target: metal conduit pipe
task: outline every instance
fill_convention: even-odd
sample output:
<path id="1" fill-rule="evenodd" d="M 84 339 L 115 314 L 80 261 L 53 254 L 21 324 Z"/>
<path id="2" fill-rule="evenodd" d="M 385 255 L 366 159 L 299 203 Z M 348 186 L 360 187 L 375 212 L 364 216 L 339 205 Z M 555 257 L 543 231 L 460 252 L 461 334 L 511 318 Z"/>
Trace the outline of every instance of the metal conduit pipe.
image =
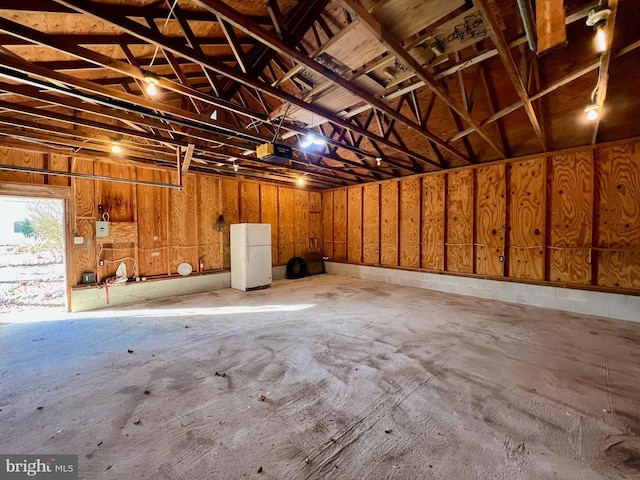
<path id="1" fill-rule="evenodd" d="M 526 37 L 531 51 L 536 52 L 537 50 L 537 40 L 533 9 L 530 0 L 517 0 L 518 5 L 524 28 Z"/>

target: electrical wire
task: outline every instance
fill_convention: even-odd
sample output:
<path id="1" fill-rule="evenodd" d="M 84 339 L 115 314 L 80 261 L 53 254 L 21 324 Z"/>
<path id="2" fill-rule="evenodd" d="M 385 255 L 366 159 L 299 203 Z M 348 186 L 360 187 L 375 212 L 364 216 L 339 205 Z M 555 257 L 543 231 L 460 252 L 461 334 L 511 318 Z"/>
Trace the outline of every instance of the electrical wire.
<path id="1" fill-rule="evenodd" d="M 160 30 L 161 33 L 167 25 L 169 20 L 170 19 L 177 4 L 178 0 L 174 0 L 163 26 Z M 152 59 L 150 63 L 149 68 L 153 65 L 157 56 L 159 50 L 159 46 L 156 46 L 155 49 Z"/>

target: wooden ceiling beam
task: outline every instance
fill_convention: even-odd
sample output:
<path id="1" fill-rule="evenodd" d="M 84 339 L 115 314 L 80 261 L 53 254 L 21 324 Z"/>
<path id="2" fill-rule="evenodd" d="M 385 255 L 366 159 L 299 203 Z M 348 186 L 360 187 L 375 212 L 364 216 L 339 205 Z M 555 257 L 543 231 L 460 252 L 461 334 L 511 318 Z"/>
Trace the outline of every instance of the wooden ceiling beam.
<path id="1" fill-rule="evenodd" d="M 125 34 L 102 34 L 81 33 L 77 34 L 51 34 L 50 36 L 57 42 L 88 46 L 101 46 L 116 45 L 124 43 L 130 45 L 143 45 L 147 43 L 134 36 Z M 25 39 L 4 34 L 0 34 L 0 45 L 9 46 L 27 46 L 32 43 Z M 202 36 L 204 37 L 198 37 L 198 44 L 202 46 L 228 46 L 227 38 L 221 37 Z M 239 37 L 239 45 L 252 47 L 258 44 L 256 40 L 250 37 Z M 168 37 L 177 39 L 178 41 L 180 37 Z"/>
<path id="2" fill-rule="evenodd" d="M 193 90 L 189 80 L 184 73 L 184 72 L 177 57 L 172 52 L 162 49 L 158 49 L 156 53 L 160 50 L 164 55 L 180 83 L 184 86 Z M 201 114 L 204 109 L 203 105 L 199 101 L 192 97 L 188 97 L 198 114 Z M 150 28 L 158 33 L 161 33 L 153 18 L 147 17 L 146 20 Z"/>
<path id="3" fill-rule="evenodd" d="M 546 140 L 532 103 L 507 42 L 501 30 L 498 22 L 489 5 L 489 0 L 474 0 L 474 3 L 478 8 L 488 28 L 489 34 L 498 52 L 502 62 L 515 89 L 523 103 L 524 108 L 535 133 L 544 151 L 547 150 Z"/>
<path id="4" fill-rule="evenodd" d="M 597 61 L 578 69 L 566 75 L 540 91 L 530 96 L 531 101 L 535 101 L 566 85 L 579 78 L 597 69 L 600 65 L 600 61 Z M 522 99 L 497 112 L 480 123 L 484 126 L 496 121 L 517 110 L 523 106 Z M 622 48 L 613 54 L 611 58 L 615 59 L 628 53 L 640 48 L 640 39 Z M 447 141 L 453 141 L 457 140 L 472 132 L 473 128 L 469 128 L 457 134 Z"/>
<path id="5" fill-rule="evenodd" d="M 67 115 L 55 110 L 36 108 L 14 102 L 0 101 L 0 107 L 8 111 L 13 111 L 47 119 L 61 121 L 73 125 L 84 126 L 118 134 L 170 143 L 174 145 L 188 145 L 184 142 L 181 142 L 174 138 L 159 138 L 156 134 L 145 131 L 136 130 L 82 118 L 75 115 Z M 209 143 L 217 143 L 241 149 L 251 149 L 251 144 L 237 142 L 224 137 L 219 138 L 191 129 L 173 129 L 167 124 L 148 118 L 137 118 L 133 119 L 117 112 L 87 104 L 86 106 L 78 110 L 96 114 L 110 118 L 123 121 L 127 120 L 136 122 L 136 125 L 159 130 L 176 133 L 184 137 L 193 137 Z M 49 101 L 56 105 L 67 106 L 80 104 L 85 102 L 67 99 L 38 92 L 38 93 L 45 101 Z M 33 96 L 28 90 L 14 85 L 0 84 L 1 89 L 11 89 L 20 95 Z"/>
<path id="6" fill-rule="evenodd" d="M 67 13 L 71 14 L 76 13 L 72 8 L 59 4 L 55 3 L 50 0 L 2 0 L 0 7 L 0 11 L 7 10 L 52 13 Z M 165 9 L 147 5 L 139 6 L 120 4 L 116 8 L 123 15 L 127 17 L 143 18 L 150 17 L 164 21 L 170 12 L 169 8 Z M 189 10 L 183 9 L 184 18 L 189 21 L 211 21 L 211 17 L 207 13 L 200 10 Z M 268 26 L 272 24 L 269 16 L 265 16 L 247 15 L 252 21 L 258 24 Z"/>
<path id="7" fill-rule="evenodd" d="M 165 1 L 172 12 L 174 17 L 177 21 L 189 46 L 193 49 L 203 54 L 202 46 L 206 44 L 201 37 L 197 38 L 196 37 L 181 8 L 177 2 L 171 2 L 171 0 L 165 0 Z M 201 66 L 202 71 L 213 91 L 214 95 L 219 96 L 220 91 L 218 83 L 212 73 L 205 68 Z M 216 106 L 209 105 L 205 110 L 205 114 L 209 115 L 212 111 L 216 110 Z M 240 48 L 242 48 L 242 39 L 239 38 Z M 228 46 L 228 41 L 223 44 Z"/>
<path id="8" fill-rule="evenodd" d="M 299 1 L 287 15 L 284 22 L 281 26 L 284 39 L 290 44 L 295 45 L 299 45 L 299 40 L 305 35 L 312 24 L 330 0 L 306 0 L 304 1 Z M 266 64 L 275 57 L 270 49 L 259 41 L 247 54 L 250 64 L 250 75 L 257 75 L 265 68 Z M 233 97 L 239 84 L 228 79 L 222 90 L 225 99 L 229 99 Z"/>
<path id="9" fill-rule="evenodd" d="M 417 132 L 422 137 L 431 139 L 455 156 L 463 160 L 468 160 L 463 154 L 432 133 L 422 128 L 416 123 L 404 116 L 396 112 L 388 105 L 355 84 L 330 70 L 304 54 L 287 46 L 280 40 L 258 25 L 251 22 L 220 0 L 196 0 L 196 2 L 215 15 L 218 15 L 263 43 L 277 52 L 293 61 L 304 65 L 333 84 L 346 90 L 387 115 Z M 427 159 L 426 163 L 438 165 L 433 160 Z"/>
<path id="10" fill-rule="evenodd" d="M 129 115 L 123 114 L 111 109 L 98 106 L 90 103 L 45 93 L 36 88 L 0 83 L 0 90 L 6 90 L 30 98 L 36 98 L 62 106 L 87 112 L 126 122 L 133 120 L 139 125 L 179 134 L 185 137 L 192 137 L 208 143 L 209 147 L 212 142 L 244 150 L 253 150 L 253 145 L 236 141 L 225 136 L 214 136 L 208 133 L 191 128 L 182 128 L 176 129 L 167 124 L 152 118 L 133 118 Z M 130 131 L 112 124 L 101 124 L 90 120 L 62 114 L 57 112 L 29 107 L 22 104 L 0 101 L 0 107 L 5 109 L 65 122 L 114 132 L 119 134 L 136 136 L 152 140 L 159 140 L 157 135 L 138 132 L 134 130 Z M 322 155 L 328 159 L 376 172 L 376 169 L 364 167 L 357 163 L 343 158 L 337 155 Z M 173 144 L 177 144 L 177 140 L 161 138 L 165 141 L 169 141 Z M 272 137 L 268 136 L 262 141 L 267 141 Z M 186 141 L 179 144 L 186 146 Z"/>
<path id="11" fill-rule="evenodd" d="M 495 108 L 496 102 L 489 86 L 485 69 L 485 65 L 481 64 L 478 67 L 480 74 L 480 78 L 482 86 L 489 108 L 490 113 L 493 115 L 497 112 Z M 506 144 L 504 139 L 504 135 L 500 124 L 494 123 L 497 131 L 498 137 L 501 143 L 503 150 L 509 155 L 509 151 Z"/>
<path id="12" fill-rule="evenodd" d="M 449 107 L 455 111 L 458 116 L 470 125 L 475 127 L 476 132 L 486 141 L 489 146 L 499 154 L 501 158 L 505 158 L 505 154 L 490 136 L 486 134 L 479 124 L 463 106 L 459 106 L 455 100 L 409 52 L 403 48 L 401 44 L 360 4 L 359 0 L 339 0 L 340 4 L 347 10 L 376 38 L 389 49 L 391 53 L 400 59 L 414 71 L 415 75 Z M 472 163 L 470 159 L 463 155 L 455 155 L 460 159 L 468 163 Z M 442 148 L 441 142 L 446 145 L 445 149 L 451 153 L 451 146 L 441 141 L 435 143 Z"/>
<path id="13" fill-rule="evenodd" d="M 273 25 L 275 31 L 279 38 L 284 40 L 284 36 L 286 32 L 286 22 L 279 7 L 277 0 L 269 0 L 266 6 Z"/>
<path id="14" fill-rule="evenodd" d="M 618 0 L 609 0 L 608 3 L 611 13 L 605 26 L 605 35 L 608 43 L 607 48 L 601 55 L 600 59 L 598 81 L 596 95 L 596 99 L 600 114 L 595 122 L 591 143 L 596 144 L 601 119 L 603 115 L 603 108 L 607 95 L 609 75 L 609 70 L 611 59 L 611 47 L 613 44 L 613 37 L 615 29 L 615 24 L 617 13 Z"/>
<path id="15" fill-rule="evenodd" d="M 94 129 L 96 131 L 84 131 L 80 129 L 67 129 L 40 122 L 32 122 L 28 120 L 11 117 L 0 116 L 0 124 L 13 126 L 41 132 L 46 132 L 51 135 L 40 135 L 29 134 L 23 131 L 13 131 L 3 130 L 7 135 L 20 136 L 43 140 L 50 143 L 75 147 L 81 147 L 90 146 L 87 141 L 93 142 L 94 146 L 98 136 L 108 132 L 115 134 L 111 139 L 107 134 L 103 145 L 98 150 L 109 152 L 113 138 L 131 137 L 158 142 L 157 135 L 121 128 L 107 124 L 102 124 L 90 120 L 58 114 L 38 115 L 38 112 L 31 109 L 27 111 L 41 118 L 72 122 L 78 126 Z M 158 155 L 165 155 L 166 159 L 173 158 L 172 149 L 177 148 L 185 148 L 189 151 L 190 146 L 199 147 L 194 156 L 204 159 L 211 155 L 219 153 L 210 149 L 211 144 L 202 140 L 198 141 L 185 135 L 188 141 L 166 138 L 162 138 L 162 143 L 170 143 L 172 148 L 164 148 L 159 149 L 153 145 L 136 143 L 130 140 L 123 141 L 124 149 L 150 151 L 156 160 Z M 258 159 L 231 152 L 226 152 L 225 156 L 231 156 L 275 168 L 282 168 L 282 166 Z M 295 171 L 320 177 L 341 180 L 349 180 L 316 172 L 307 168 L 290 168 Z M 330 167 L 325 167 L 337 174 L 342 174 L 341 170 Z M 66 136 L 72 139 L 81 138 L 82 142 L 67 139 Z M 25 111 L 17 106 L 14 111 Z M 9 105 L 0 101 L 0 105 L 5 106 Z M 185 160 L 183 166 L 189 163 Z M 211 157 L 208 161 L 214 161 Z"/>
<path id="16" fill-rule="evenodd" d="M 168 41 L 163 35 L 159 35 L 143 25 L 124 17 L 114 14 L 113 9 L 106 9 L 101 6 L 81 0 L 53 0 L 77 11 L 96 17 L 129 33 L 145 40 L 154 45 L 171 50 L 174 53 L 201 65 L 240 84 L 255 88 L 283 102 L 297 106 L 324 118 L 337 125 L 350 129 L 405 155 L 411 156 L 419 160 L 429 163 L 434 161 L 415 153 L 364 130 L 355 124 L 313 105 L 308 104 L 294 96 L 269 85 L 265 84 L 226 65 L 217 63 L 213 59 L 183 45 L 179 45 Z M 414 174 L 419 172 L 410 169 Z"/>
<path id="17" fill-rule="evenodd" d="M 30 41 L 76 57 L 80 59 L 143 81 L 145 73 L 142 69 L 120 60 L 115 59 L 86 48 L 71 44 L 61 43 L 50 36 L 38 31 L 21 25 L 4 18 L 0 18 L 0 30 Z M 159 87 L 194 98 L 209 104 L 254 118 L 266 121 L 266 115 L 257 115 L 253 111 L 244 109 L 240 106 L 219 98 L 168 80 L 159 76 Z"/>
<path id="18" fill-rule="evenodd" d="M 246 62 L 244 51 L 240 45 L 236 34 L 232 26 L 223 19 L 217 16 L 218 22 L 236 59 L 238 65 L 244 74 L 248 72 L 247 60 Z"/>
<path id="19" fill-rule="evenodd" d="M 133 113 L 148 116 L 161 121 L 170 121 L 175 124 L 207 131 L 213 134 L 230 135 L 238 139 L 250 142 L 263 142 L 266 137 L 217 121 L 213 123 L 195 113 L 159 102 L 149 100 L 143 97 L 122 92 L 113 88 L 103 86 L 90 81 L 80 79 L 42 68 L 29 63 L 0 55 L 0 62 L 5 66 L 0 68 L 0 74 L 26 84 L 42 84 L 42 82 L 29 77 L 31 76 L 42 78 L 49 89 L 56 91 L 65 95 L 78 98 L 129 113 Z M 61 83 L 74 88 L 72 89 L 57 86 Z"/>

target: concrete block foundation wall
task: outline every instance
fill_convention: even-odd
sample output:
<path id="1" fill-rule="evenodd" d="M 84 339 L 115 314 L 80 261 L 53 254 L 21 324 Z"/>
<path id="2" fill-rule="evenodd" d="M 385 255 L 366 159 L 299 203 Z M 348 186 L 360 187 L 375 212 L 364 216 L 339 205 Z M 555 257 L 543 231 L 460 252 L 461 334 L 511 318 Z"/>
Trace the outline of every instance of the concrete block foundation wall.
<path id="1" fill-rule="evenodd" d="M 629 295 L 519 283 L 405 270 L 330 262 L 325 262 L 327 273 L 414 287 L 443 292 L 459 294 L 514 303 L 541 307 L 630 321 L 640 322 L 640 296 Z"/>
<path id="2" fill-rule="evenodd" d="M 129 283 L 114 286 L 109 289 L 109 301 L 107 305 L 106 292 L 104 288 L 84 288 L 71 290 L 71 312 L 79 312 L 93 310 L 106 307 L 123 305 L 155 299 L 164 298 L 170 298 L 182 295 L 192 294 L 227 288 L 231 287 L 231 278 L 229 270 L 217 273 L 159 279 L 142 282 Z M 286 272 L 286 266 L 274 266 L 272 273 L 273 280 L 280 280 L 285 278 Z"/>

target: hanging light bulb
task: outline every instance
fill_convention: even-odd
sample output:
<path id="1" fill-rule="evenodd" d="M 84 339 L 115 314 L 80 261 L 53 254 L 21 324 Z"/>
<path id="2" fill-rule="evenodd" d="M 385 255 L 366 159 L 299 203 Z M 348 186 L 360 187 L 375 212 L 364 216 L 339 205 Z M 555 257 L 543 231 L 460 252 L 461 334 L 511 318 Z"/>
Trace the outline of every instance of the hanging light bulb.
<path id="1" fill-rule="evenodd" d="M 155 96 L 157 93 L 157 88 L 155 84 L 151 83 L 149 83 L 146 88 L 146 92 L 151 96 Z"/>
<path id="2" fill-rule="evenodd" d="M 596 45 L 597 51 L 601 53 L 606 51 L 608 47 L 608 41 L 605 30 L 606 22 L 611 13 L 611 10 L 607 8 L 607 6 L 601 2 L 600 4 L 590 10 L 588 13 L 586 22 L 587 26 L 593 27 L 596 32 Z"/>
<path id="3" fill-rule="evenodd" d="M 313 144 L 313 139 L 308 135 L 307 135 L 301 139 L 299 143 L 302 148 L 306 148 Z"/>
<path id="4" fill-rule="evenodd" d="M 597 51 L 601 53 L 607 51 L 607 39 L 604 27 L 604 24 L 599 24 L 596 29 L 596 45 Z"/>
<path id="5" fill-rule="evenodd" d="M 585 111 L 587 120 L 592 121 L 594 121 L 599 118 L 600 113 L 598 104 L 591 104 L 586 107 L 585 106 Z"/>
<path id="6" fill-rule="evenodd" d="M 304 177 L 300 177 L 297 179 L 297 183 L 299 186 L 303 186 L 305 184 L 305 180 Z"/>
<path id="7" fill-rule="evenodd" d="M 119 143 L 118 142 L 114 142 L 111 147 L 112 152 L 116 154 L 120 154 L 122 151 L 122 149 Z"/>
<path id="8" fill-rule="evenodd" d="M 326 145 L 326 140 L 322 137 L 315 135 L 313 135 L 312 141 L 314 145 L 318 145 L 322 146 Z"/>
<path id="9" fill-rule="evenodd" d="M 315 133 L 309 133 L 303 137 L 303 139 L 299 143 L 302 148 L 306 148 L 312 145 L 319 145 L 321 146 L 326 145 L 326 141 L 324 138 L 314 134 Z"/>
<path id="10" fill-rule="evenodd" d="M 233 164 L 233 168 L 234 172 L 238 172 L 239 168 L 238 164 L 234 163 Z"/>
<path id="11" fill-rule="evenodd" d="M 159 84 L 159 80 L 156 74 L 148 71 L 144 73 L 144 80 L 147 85 L 146 89 L 147 95 L 154 96 L 158 93 L 157 86 Z"/>
<path id="12" fill-rule="evenodd" d="M 382 159 L 383 158 L 379 156 L 375 158 L 376 164 L 377 166 L 381 166 Z"/>

